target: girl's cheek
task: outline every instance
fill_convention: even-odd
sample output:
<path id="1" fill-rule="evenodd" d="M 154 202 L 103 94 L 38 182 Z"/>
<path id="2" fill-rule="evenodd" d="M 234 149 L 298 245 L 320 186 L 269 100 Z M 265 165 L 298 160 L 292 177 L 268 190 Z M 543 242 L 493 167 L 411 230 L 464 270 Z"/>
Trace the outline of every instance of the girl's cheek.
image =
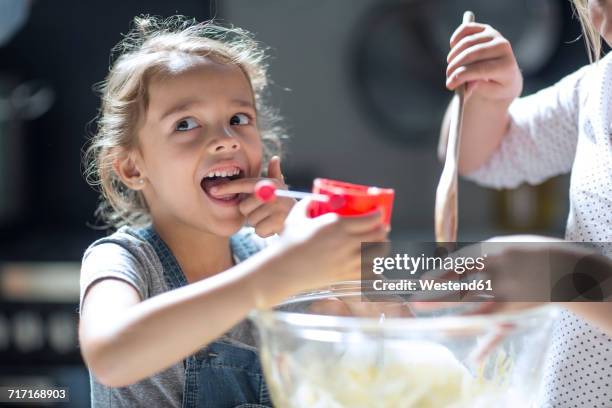
<path id="1" fill-rule="evenodd" d="M 612 0 L 589 0 L 588 5 L 589 13 L 591 21 L 596 28 L 600 34 L 605 35 L 608 27 L 612 26 Z"/>
<path id="2" fill-rule="evenodd" d="M 259 151 L 263 151 L 263 143 L 261 135 L 258 131 L 249 131 L 248 133 L 242 134 L 242 144 L 248 145 L 249 150 L 253 151 L 257 150 Z"/>
<path id="3" fill-rule="evenodd" d="M 612 44 L 612 0 L 606 0 L 606 3 L 599 6 L 595 6 L 594 10 L 591 13 L 591 20 L 598 32 L 608 45 Z"/>
<path id="4" fill-rule="evenodd" d="M 257 176 L 261 175 L 262 168 L 263 154 L 263 143 L 260 137 L 258 137 L 253 144 L 249 147 L 250 155 L 249 160 L 254 171 Z"/>
<path id="5" fill-rule="evenodd" d="M 598 11 L 593 10 L 593 8 L 590 8 L 589 14 L 591 22 L 598 32 L 601 32 L 601 28 L 602 22 L 601 13 Z"/>
<path id="6" fill-rule="evenodd" d="M 612 0 L 606 0 L 605 4 L 601 5 L 602 9 L 601 13 L 606 16 L 605 21 L 605 27 L 606 25 L 608 31 L 610 31 L 610 27 L 612 27 Z"/>

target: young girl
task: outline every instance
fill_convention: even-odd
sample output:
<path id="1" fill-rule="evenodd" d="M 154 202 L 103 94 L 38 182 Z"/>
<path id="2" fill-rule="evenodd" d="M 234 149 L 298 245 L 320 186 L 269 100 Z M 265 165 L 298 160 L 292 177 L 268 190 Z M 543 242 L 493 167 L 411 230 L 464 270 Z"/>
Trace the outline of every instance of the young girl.
<path id="1" fill-rule="evenodd" d="M 571 171 L 570 212 L 567 223 L 566 240 L 598 242 L 605 254 L 612 257 L 609 244 L 612 238 L 612 55 L 579 70 L 552 86 L 528 97 L 518 98 L 522 91 L 522 78 L 509 42 L 490 26 L 477 23 L 460 25 L 451 38 L 451 50 L 448 56 L 447 87 L 452 90 L 463 84 L 467 86 L 459 167 L 464 175 L 484 185 L 500 188 L 513 188 L 524 182 L 539 183 L 553 176 Z M 546 406 L 563 407 L 612 407 L 612 329 L 606 334 L 596 327 L 612 327 L 612 307 L 608 304 L 575 303 L 566 306 L 581 317 L 566 310 L 555 330 L 551 356 L 546 373 Z M 601 52 L 601 37 L 612 45 L 612 0 L 573 0 L 594 60 L 598 60 Z"/>
<path id="2" fill-rule="evenodd" d="M 207 407 L 262 406 L 271 405 L 256 355 L 256 338 L 245 316 L 253 308 L 269 308 L 293 293 L 358 276 L 360 242 L 383 240 L 387 234 L 379 213 L 344 219 L 330 213 L 312 220 L 306 217 L 306 202 L 298 203 L 284 222 L 294 202 L 283 198 L 263 205 L 250 194 L 259 178 L 264 158 L 279 139 L 270 109 L 262 102 L 268 79 L 261 50 L 246 31 L 178 18 L 162 20 L 145 17 L 135 19 L 135 27 L 114 50 L 119 54 L 101 88 L 102 102 L 97 131 L 88 150 L 89 176 L 100 185 L 103 197 L 101 212 L 119 231 L 92 244 L 85 253 L 81 270 L 80 339 L 83 357 L 91 373 L 92 406 Z M 270 159 L 267 174 L 279 188 L 285 188 L 278 156 Z M 285 228 L 278 242 L 266 247 L 263 238 L 280 232 Z M 245 221 L 255 228 L 243 228 Z"/>

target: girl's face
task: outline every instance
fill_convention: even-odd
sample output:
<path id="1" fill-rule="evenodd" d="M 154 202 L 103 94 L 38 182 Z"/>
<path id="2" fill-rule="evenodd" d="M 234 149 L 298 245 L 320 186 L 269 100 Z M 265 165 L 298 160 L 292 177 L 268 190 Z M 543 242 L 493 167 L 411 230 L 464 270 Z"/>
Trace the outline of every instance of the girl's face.
<path id="1" fill-rule="evenodd" d="M 222 236 L 230 236 L 244 224 L 245 220 L 238 207 L 243 195 L 216 196 L 210 191 L 213 186 L 236 178 L 259 177 L 262 160 L 262 144 L 256 121 L 256 113 L 251 85 L 242 70 L 236 66 L 219 63 L 207 58 L 202 63 L 182 73 L 152 81 L 149 87 L 149 102 L 143 125 L 139 132 L 139 150 L 136 154 L 136 164 L 145 180 L 143 192 L 154 221 L 186 226 Z"/>
<path id="2" fill-rule="evenodd" d="M 588 0 L 588 7 L 591 20 L 597 30 L 608 45 L 612 45 L 612 0 Z"/>

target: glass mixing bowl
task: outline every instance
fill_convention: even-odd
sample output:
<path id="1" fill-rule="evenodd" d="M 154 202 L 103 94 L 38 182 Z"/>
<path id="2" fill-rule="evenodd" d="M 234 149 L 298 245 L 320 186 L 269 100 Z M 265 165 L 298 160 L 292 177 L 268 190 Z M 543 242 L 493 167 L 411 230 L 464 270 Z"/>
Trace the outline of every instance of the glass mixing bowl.
<path id="1" fill-rule="evenodd" d="M 557 309 L 551 306 L 542 306 L 514 313 L 462 317 L 459 312 L 470 305 L 460 304 L 455 308 L 442 309 L 435 315 L 422 316 L 414 311 L 408 303 L 394 302 L 362 302 L 359 281 L 335 285 L 326 290 L 301 295 L 290 299 L 273 311 L 255 311 L 251 316 L 259 328 L 262 366 L 275 406 L 285 408 L 387 407 L 418 408 L 441 407 L 530 407 L 536 403 L 542 379 L 544 362 Z"/>

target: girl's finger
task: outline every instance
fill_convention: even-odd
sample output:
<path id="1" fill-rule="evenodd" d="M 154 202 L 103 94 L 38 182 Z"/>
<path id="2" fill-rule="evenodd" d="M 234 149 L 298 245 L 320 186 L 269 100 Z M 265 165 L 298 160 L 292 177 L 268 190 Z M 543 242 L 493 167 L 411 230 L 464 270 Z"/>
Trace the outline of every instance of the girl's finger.
<path id="1" fill-rule="evenodd" d="M 261 201 L 253 195 L 251 195 L 242 200 L 239 204 L 239 211 L 245 216 L 249 217 L 251 213 L 261 206 L 264 206 L 265 203 Z"/>
<path id="2" fill-rule="evenodd" d="M 252 226 L 256 226 L 260 223 L 266 218 L 273 214 L 279 212 L 276 209 L 277 203 L 273 202 L 275 203 L 270 203 L 262 205 L 255 209 L 251 212 L 247 214 L 247 219 L 248 223 Z"/>
<path id="3" fill-rule="evenodd" d="M 485 31 L 486 32 L 482 32 L 462 38 L 457 44 L 457 45 L 452 48 L 447 56 L 447 64 L 451 61 L 464 50 L 479 44 L 489 42 L 496 38 L 490 33 Z"/>
<path id="4" fill-rule="evenodd" d="M 481 32 L 485 31 L 489 26 L 485 24 L 478 23 L 472 22 L 474 23 L 461 24 L 455 31 L 452 35 L 450 41 L 450 48 L 452 48 L 463 38 L 469 35 L 472 35 Z"/>
<path id="5" fill-rule="evenodd" d="M 250 221 L 258 221 L 270 214 L 275 213 L 282 214 L 285 218 L 297 202 L 291 198 L 282 197 L 270 203 L 263 203 L 254 197 L 250 197 L 242 201 L 239 206 L 239 209 L 243 215 L 247 216 Z"/>
<path id="6" fill-rule="evenodd" d="M 460 67 L 447 79 L 446 85 L 449 90 L 453 90 L 465 83 L 473 81 L 493 82 L 499 84 L 495 79 L 500 77 L 503 73 L 505 68 L 505 62 L 500 59 L 483 61 Z M 484 83 L 479 85 L 479 87 L 483 87 L 488 84 Z"/>
<path id="7" fill-rule="evenodd" d="M 387 237 L 386 227 L 380 224 L 369 231 L 357 234 L 353 234 L 349 237 L 345 237 L 343 240 L 346 248 L 351 252 L 353 252 L 361 258 L 362 246 L 363 243 L 380 242 L 385 242 Z"/>
<path id="8" fill-rule="evenodd" d="M 339 221 L 344 230 L 352 234 L 359 234 L 366 233 L 372 230 L 378 226 L 382 224 L 382 213 L 379 211 L 374 211 L 369 213 L 361 215 L 351 216 L 342 216 Z"/>
<path id="9" fill-rule="evenodd" d="M 211 188 L 211 193 L 217 195 L 222 195 L 242 193 L 253 193 L 256 183 L 260 181 L 260 178 L 241 178 L 243 179 L 238 179 L 227 182 Z"/>
<path id="10" fill-rule="evenodd" d="M 284 216 L 281 216 L 277 213 L 269 216 L 263 219 L 255 225 L 255 230 L 256 234 L 263 238 L 266 238 L 271 236 L 282 231 L 283 227 Z"/>
<path id="11" fill-rule="evenodd" d="M 477 62 L 494 59 L 498 59 L 511 52 L 511 47 L 508 41 L 504 39 L 497 39 L 479 44 L 464 50 L 448 63 L 446 74 L 449 78 L 457 68 Z"/>
<path id="12" fill-rule="evenodd" d="M 368 242 L 381 242 L 387 239 L 387 232 L 385 226 L 381 224 L 372 230 L 366 233 L 360 235 L 356 237 L 361 243 Z"/>
<path id="13" fill-rule="evenodd" d="M 280 157 L 278 156 L 273 156 L 270 160 L 269 164 L 268 165 L 268 171 L 267 176 L 270 178 L 276 179 L 281 181 L 285 180 L 282 174 L 280 163 Z"/>

